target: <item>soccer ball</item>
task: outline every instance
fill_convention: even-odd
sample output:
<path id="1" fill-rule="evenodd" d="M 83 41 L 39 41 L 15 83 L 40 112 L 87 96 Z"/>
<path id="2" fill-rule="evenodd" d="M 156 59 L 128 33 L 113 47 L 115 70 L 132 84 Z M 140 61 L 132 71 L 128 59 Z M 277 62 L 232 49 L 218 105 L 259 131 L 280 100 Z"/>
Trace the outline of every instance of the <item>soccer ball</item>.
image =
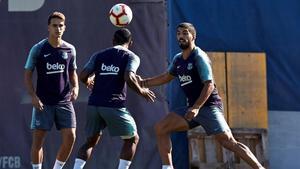
<path id="1" fill-rule="evenodd" d="M 133 16 L 130 7 L 125 4 L 121 3 L 115 5 L 110 9 L 109 16 L 110 20 L 112 24 L 118 27 L 123 27 L 128 25 L 131 21 Z"/>

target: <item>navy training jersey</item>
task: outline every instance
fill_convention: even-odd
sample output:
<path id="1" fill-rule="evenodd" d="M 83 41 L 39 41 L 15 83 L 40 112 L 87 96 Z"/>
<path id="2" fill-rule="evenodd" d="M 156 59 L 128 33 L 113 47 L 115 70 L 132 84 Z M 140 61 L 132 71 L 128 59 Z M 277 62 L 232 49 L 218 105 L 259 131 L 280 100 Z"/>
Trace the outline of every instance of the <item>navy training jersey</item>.
<path id="1" fill-rule="evenodd" d="M 71 94 L 70 91 L 71 89 L 69 81 L 69 71 L 77 69 L 76 60 L 76 52 L 74 46 L 64 41 L 60 47 L 55 48 L 51 46 L 47 39 L 43 39 L 43 40 L 33 46 L 31 49 L 25 65 L 25 69 L 33 71 L 36 67 L 37 72 L 37 76 L 36 93 L 42 102 L 47 105 L 53 105 L 70 101 Z"/>
<path id="2" fill-rule="evenodd" d="M 88 102 L 89 105 L 98 106 L 109 107 L 120 108 L 125 106 L 127 87 L 125 82 L 124 75 L 125 71 L 130 71 L 136 73 L 140 63 L 139 57 L 131 51 L 121 46 L 115 46 L 96 53 L 90 58 L 89 62 L 85 65 L 85 69 L 95 74 L 95 81 L 93 89 Z"/>
<path id="3" fill-rule="evenodd" d="M 182 53 L 177 54 L 174 58 L 168 69 L 168 71 L 171 75 L 175 76 L 179 79 L 180 85 L 184 92 L 187 98 L 189 107 L 192 107 L 196 101 L 199 97 L 202 90 L 204 86 L 204 82 L 208 80 L 214 81 L 211 67 L 210 60 L 204 51 L 202 51 L 199 47 L 195 47 L 195 48 L 190 55 L 186 60 L 182 58 Z M 211 94 L 203 106 L 208 106 L 221 104 L 221 99 L 218 94 L 216 86 L 215 87 Z"/>

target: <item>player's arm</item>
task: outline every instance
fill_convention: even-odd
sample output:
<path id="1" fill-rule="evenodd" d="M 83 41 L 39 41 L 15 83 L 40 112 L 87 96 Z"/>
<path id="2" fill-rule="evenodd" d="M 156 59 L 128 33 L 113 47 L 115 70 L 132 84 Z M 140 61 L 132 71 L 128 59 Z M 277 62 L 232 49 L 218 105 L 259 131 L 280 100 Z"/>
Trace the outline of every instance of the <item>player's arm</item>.
<path id="1" fill-rule="evenodd" d="M 148 100 L 153 102 L 155 98 L 155 94 L 150 90 L 148 88 L 144 88 L 140 85 L 138 77 L 136 74 L 136 72 L 140 64 L 140 60 L 138 56 L 133 53 L 129 52 L 128 59 L 124 75 L 124 79 L 129 87 L 134 90 L 134 91 Z"/>
<path id="2" fill-rule="evenodd" d="M 162 85 L 167 83 L 174 79 L 176 77 L 175 62 L 175 61 L 177 57 L 175 56 L 172 61 L 168 68 L 168 71 L 157 76 L 156 76 L 149 78 L 144 79 L 140 79 L 140 82 L 143 87 L 150 87 Z"/>
<path id="3" fill-rule="evenodd" d="M 94 78 L 95 76 L 94 71 L 96 56 L 98 55 L 94 54 L 95 55 L 91 56 L 89 60 L 85 65 L 83 69 L 80 73 L 79 78 L 82 83 L 84 83 L 89 90 L 92 90 L 94 83 Z"/>
<path id="4" fill-rule="evenodd" d="M 204 86 L 200 94 L 200 95 L 194 104 L 191 108 L 189 108 L 188 112 L 185 116 L 186 119 L 189 120 L 190 120 L 196 116 L 199 110 L 204 104 L 207 100 L 211 94 L 215 87 L 214 88 L 214 84 L 212 80 L 209 80 L 204 82 Z"/>
<path id="5" fill-rule="evenodd" d="M 143 79 L 140 80 L 140 82 L 143 87 L 148 87 L 146 88 L 150 87 L 162 85 L 167 83 L 174 79 L 174 76 L 172 75 L 168 72 L 167 72 L 165 73 L 164 73 L 160 75 L 149 78 Z"/>
<path id="6" fill-rule="evenodd" d="M 202 107 L 209 97 L 214 89 L 214 84 L 212 80 L 209 80 L 204 82 L 204 86 L 200 94 L 200 95 L 194 104 L 191 108 L 190 107 L 188 111 L 185 115 L 185 118 L 188 120 L 190 120 L 195 117 L 198 113 L 200 108 Z"/>
<path id="7" fill-rule="evenodd" d="M 36 44 L 30 51 L 30 52 L 25 65 L 24 79 L 24 83 L 28 93 L 30 95 L 32 100 L 32 104 L 35 108 L 39 110 L 43 110 L 43 104 L 36 94 L 33 82 L 33 77 L 32 79 L 34 69 L 36 64 L 36 59 L 38 51 L 38 47 Z"/>
<path id="8" fill-rule="evenodd" d="M 214 89 L 215 88 L 214 83 L 212 80 L 207 80 L 209 81 L 205 81 L 204 84 L 203 88 L 200 94 L 200 95 L 192 107 L 192 108 L 196 109 L 200 109 L 202 107 L 209 97 Z"/>
<path id="9" fill-rule="evenodd" d="M 29 95 L 31 96 L 32 104 L 35 108 L 41 111 L 42 109 L 43 111 L 43 104 L 36 94 L 32 80 L 33 71 L 31 70 L 25 69 L 24 78 L 24 80 L 25 86 Z"/>
<path id="10" fill-rule="evenodd" d="M 78 75 L 77 74 L 77 73 L 75 69 L 70 71 L 69 70 L 70 78 L 70 82 L 72 86 L 71 95 L 71 100 L 73 101 L 77 99 L 79 91 Z"/>
<path id="11" fill-rule="evenodd" d="M 88 86 L 93 86 L 94 82 L 94 74 L 90 69 L 84 68 L 81 72 L 79 76 L 81 82 L 85 84 L 87 87 L 88 88 L 90 87 Z"/>
<path id="12" fill-rule="evenodd" d="M 142 88 L 139 83 L 139 82 L 135 73 L 130 71 L 126 71 L 124 75 L 124 78 L 128 86 L 132 89 L 137 93 L 145 98 L 150 101 L 154 102 L 155 97 L 156 98 L 154 93 L 150 90 L 146 88 Z"/>
<path id="13" fill-rule="evenodd" d="M 36 96 L 35 90 L 34 87 L 32 80 L 32 76 L 33 72 L 30 70 L 25 70 L 24 79 L 25 86 L 29 95 L 32 97 Z"/>
<path id="14" fill-rule="evenodd" d="M 71 101 L 73 101 L 77 99 L 79 91 L 78 76 L 76 71 L 77 67 L 76 60 L 76 52 L 75 47 L 72 46 L 72 54 L 73 56 L 71 61 L 70 62 L 69 76 L 70 82 L 72 86 L 71 93 Z"/>

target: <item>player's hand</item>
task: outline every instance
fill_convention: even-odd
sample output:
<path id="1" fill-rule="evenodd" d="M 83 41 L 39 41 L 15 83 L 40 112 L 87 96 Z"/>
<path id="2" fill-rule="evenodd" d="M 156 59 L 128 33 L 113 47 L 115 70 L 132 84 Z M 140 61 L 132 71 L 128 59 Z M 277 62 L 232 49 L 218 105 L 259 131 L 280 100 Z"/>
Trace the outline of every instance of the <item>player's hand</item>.
<path id="1" fill-rule="evenodd" d="M 40 111 L 42 111 L 44 108 L 44 106 L 40 99 L 39 99 L 36 95 L 32 97 L 32 105 L 37 109 Z"/>
<path id="2" fill-rule="evenodd" d="M 79 87 L 73 87 L 71 91 L 71 101 L 75 101 L 77 99 L 79 91 Z"/>
<path id="3" fill-rule="evenodd" d="M 199 109 L 198 108 L 194 108 L 192 107 L 188 109 L 184 117 L 185 117 L 186 120 L 190 121 L 195 117 L 196 117 L 199 111 Z"/>
<path id="4" fill-rule="evenodd" d="M 92 90 L 94 86 L 94 81 L 95 75 L 91 76 L 90 76 L 87 81 L 86 86 L 89 91 L 93 91 Z"/>
<path id="5" fill-rule="evenodd" d="M 143 88 L 142 92 L 142 96 L 148 100 L 149 101 L 154 102 L 155 98 L 156 98 L 155 93 L 147 88 Z"/>

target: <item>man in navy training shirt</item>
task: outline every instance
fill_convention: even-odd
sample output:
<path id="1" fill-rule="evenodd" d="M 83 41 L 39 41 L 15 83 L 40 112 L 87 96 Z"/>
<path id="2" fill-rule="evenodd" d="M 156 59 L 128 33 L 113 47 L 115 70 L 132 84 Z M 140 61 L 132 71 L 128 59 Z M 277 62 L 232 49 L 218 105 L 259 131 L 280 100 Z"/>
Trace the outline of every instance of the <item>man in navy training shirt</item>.
<path id="1" fill-rule="evenodd" d="M 186 108 L 174 110 L 174 112 L 170 112 L 167 116 L 155 125 L 155 129 L 157 137 L 158 148 L 160 153 L 163 164 L 163 169 L 173 169 L 171 151 L 170 133 L 177 131 L 186 131 L 200 125 L 203 127 L 208 135 L 214 135 L 216 140 L 224 147 L 234 152 L 253 168 L 256 169 L 265 169 L 259 162 L 247 146 L 235 140 L 227 123 L 223 115 L 223 111 L 222 102 L 215 85 L 212 72 L 211 64 L 209 59 L 205 52 L 195 45 L 196 31 L 193 25 L 189 23 L 182 23 L 177 26 L 177 38 L 179 47 L 183 50 L 175 56 L 166 73 L 164 73 L 155 77 L 144 79 L 140 79 L 140 82 L 143 87 L 148 87 L 161 85 L 169 82 L 173 79 L 177 77 L 179 81 L 180 86 L 183 90 L 186 96 L 188 104 Z M 186 112 L 183 116 L 179 116 L 182 111 Z"/>
<path id="2" fill-rule="evenodd" d="M 118 169 L 128 169 L 134 156 L 139 138 L 135 121 L 125 106 L 127 87 L 127 85 L 140 95 L 148 100 L 153 102 L 155 98 L 154 93 L 148 89 L 141 87 L 136 78 L 136 72 L 140 64 L 140 60 L 138 56 L 128 49 L 132 42 L 132 36 L 129 30 L 125 28 L 123 28 L 116 31 L 113 38 L 113 47 L 107 48 L 92 55 L 90 59 L 80 74 L 80 80 L 89 87 L 92 91 L 89 98 L 87 112 L 87 119 L 86 128 L 87 138 L 85 143 L 80 148 L 74 165 L 74 169 L 82 169 L 87 161 L 91 156 L 92 151 L 99 141 L 103 129 L 107 127 L 111 136 L 120 136 L 124 143 L 120 155 L 120 159 Z"/>
<path id="3" fill-rule="evenodd" d="M 33 140 L 32 139 L 31 155 L 32 165 L 33 169 L 42 169 L 43 153 L 43 145 L 47 131 L 50 131 L 54 123 L 56 124 L 56 128 L 61 131 L 62 137 L 62 143 L 57 154 L 55 163 L 53 169 L 61 169 L 67 160 L 72 150 L 75 140 L 76 120 L 75 113 L 72 102 L 77 98 L 79 89 L 78 84 L 78 79 L 76 71 L 76 52 L 74 46 L 62 40 L 62 37 L 65 30 L 65 16 L 59 12 L 53 12 L 48 19 L 48 28 L 49 36 L 33 46 L 30 51 L 25 67 L 25 84 L 29 94 L 31 96 L 33 108 L 31 125 Z M 37 80 L 36 89 L 34 88 L 32 76 L 35 68 L 37 72 Z"/>

